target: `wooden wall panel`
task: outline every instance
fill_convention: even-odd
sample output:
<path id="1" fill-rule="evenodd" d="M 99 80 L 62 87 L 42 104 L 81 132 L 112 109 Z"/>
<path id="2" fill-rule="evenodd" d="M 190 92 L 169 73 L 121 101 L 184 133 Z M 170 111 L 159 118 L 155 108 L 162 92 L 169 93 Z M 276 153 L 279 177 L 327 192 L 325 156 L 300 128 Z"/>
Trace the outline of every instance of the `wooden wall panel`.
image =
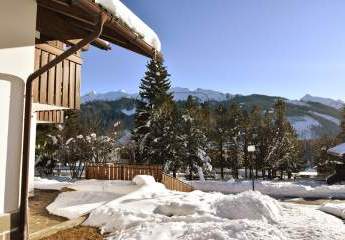
<path id="1" fill-rule="evenodd" d="M 65 107 L 73 109 L 80 109 L 80 93 L 81 71 L 81 67 L 82 61 L 80 57 L 76 55 L 73 55 L 43 74 L 37 79 L 34 80 L 32 95 L 33 93 L 33 102 L 37 103 L 46 104 Z M 35 58 L 35 69 L 38 69 L 54 59 L 55 57 L 63 52 L 63 43 L 51 42 L 51 45 L 43 44 L 36 45 Z M 44 117 L 49 119 L 49 115 Z"/>
<path id="2" fill-rule="evenodd" d="M 59 63 L 56 67 L 56 73 L 55 90 L 55 104 L 59 106 L 62 106 L 62 92 L 63 74 L 63 70 L 62 63 Z"/>
<path id="3" fill-rule="evenodd" d="M 69 107 L 71 108 L 75 108 L 75 72 L 76 68 L 75 67 L 75 63 L 71 62 L 70 61 L 70 66 L 69 83 Z"/>
<path id="4" fill-rule="evenodd" d="M 76 78 L 75 95 L 75 109 L 80 109 L 80 98 L 79 94 L 80 96 L 81 82 L 81 65 L 76 64 Z"/>
<path id="5" fill-rule="evenodd" d="M 56 77 L 55 73 L 56 67 L 52 67 L 48 72 L 48 83 L 47 81 L 48 88 L 48 92 L 47 96 L 48 100 L 48 104 L 53 105 L 55 105 L 55 87 Z M 49 61 L 52 61 L 55 57 L 55 55 L 49 54 Z"/>
<path id="6" fill-rule="evenodd" d="M 63 63 L 63 85 L 62 102 L 62 106 L 66 107 L 70 106 L 68 105 L 69 101 L 69 67 L 69 62 L 68 60 L 64 60 Z"/>
<path id="7" fill-rule="evenodd" d="M 37 120 L 41 122 L 55 124 L 59 124 L 64 122 L 64 111 L 60 110 L 54 110 L 50 111 L 45 111 L 37 112 Z"/>
<path id="8" fill-rule="evenodd" d="M 47 104 L 47 79 L 48 73 L 46 72 L 40 76 L 39 85 L 39 103 L 46 104 Z M 48 63 L 48 59 L 49 55 L 47 52 L 42 51 L 41 62 L 41 66 L 43 66 L 47 64 Z"/>

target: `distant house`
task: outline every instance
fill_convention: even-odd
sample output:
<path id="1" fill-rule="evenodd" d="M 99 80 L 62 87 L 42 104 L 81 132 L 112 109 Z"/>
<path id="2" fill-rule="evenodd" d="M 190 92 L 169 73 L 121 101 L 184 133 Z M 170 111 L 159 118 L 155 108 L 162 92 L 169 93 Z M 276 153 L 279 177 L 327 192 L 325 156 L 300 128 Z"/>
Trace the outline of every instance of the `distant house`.
<path id="1" fill-rule="evenodd" d="M 334 162 L 335 166 L 335 173 L 330 176 L 327 178 L 327 182 L 328 184 L 332 184 L 344 181 L 345 183 L 345 143 L 342 143 L 328 150 L 327 153 L 340 159 L 339 160 L 339 161 Z"/>
<path id="2" fill-rule="evenodd" d="M 343 144 L 340 144 L 334 147 L 329 149 L 327 152 L 329 154 L 333 156 L 337 157 L 341 159 L 344 159 L 345 155 L 345 143 L 341 143 Z"/>
<path id="3" fill-rule="evenodd" d="M 101 49 L 109 49 L 109 43 L 115 44 L 134 52 L 158 60 L 162 58 L 159 38 L 151 29 L 123 4 L 118 0 L 2 0 L 0 4 L 0 107 L 1 111 L 0 126 L 0 224 L 4 222 L 6 227 L 0 226 L 0 240 L 4 236 L 8 239 L 25 239 L 25 219 L 28 185 L 33 176 L 36 124 L 43 123 L 62 123 L 65 109 L 78 109 L 80 104 L 81 69 L 83 61 L 81 57 L 81 51 L 86 50 L 91 44 Z"/>

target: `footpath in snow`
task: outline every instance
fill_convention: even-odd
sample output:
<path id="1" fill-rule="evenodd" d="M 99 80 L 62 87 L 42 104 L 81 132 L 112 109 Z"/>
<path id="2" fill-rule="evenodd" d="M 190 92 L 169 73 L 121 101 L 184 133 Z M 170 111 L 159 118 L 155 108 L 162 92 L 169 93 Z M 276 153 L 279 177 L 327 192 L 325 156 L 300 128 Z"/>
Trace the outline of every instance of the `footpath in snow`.
<path id="1" fill-rule="evenodd" d="M 194 240 L 206 240 L 210 239 L 219 240 L 233 239 L 258 240 L 283 240 L 287 239 L 310 240 L 343 240 L 345 235 L 345 225 L 340 219 L 316 209 L 293 204 L 283 203 L 259 192 L 248 191 L 235 195 L 226 195 L 219 193 L 209 193 L 198 191 L 187 193 L 178 192 L 167 190 L 162 184 L 154 182 L 154 178 L 147 176 L 137 176 L 133 182 L 117 181 L 106 181 L 90 180 L 68 183 L 68 187 L 77 191 L 61 193 L 52 204 L 47 207 L 48 211 L 52 214 L 66 217 L 70 219 L 89 213 L 88 219 L 83 224 L 99 228 L 105 235 L 107 239 L 126 240 L 140 239 L 145 240 L 177 239 Z M 44 180 L 40 179 L 41 188 Z"/>
<path id="2" fill-rule="evenodd" d="M 297 181 L 293 182 L 281 181 L 269 181 L 255 180 L 255 190 L 267 195 L 274 197 L 281 198 L 291 197 L 306 198 L 328 198 L 345 199 L 345 185 L 333 185 L 329 186 L 315 181 Z M 226 182 L 218 181 L 191 181 L 189 182 L 193 187 L 195 189 L 207 192 L 220 192 L 228 194 L 238 193 L 246 191 L 252 189 L 252 181 L 237 181 L 231 180 Z"/>

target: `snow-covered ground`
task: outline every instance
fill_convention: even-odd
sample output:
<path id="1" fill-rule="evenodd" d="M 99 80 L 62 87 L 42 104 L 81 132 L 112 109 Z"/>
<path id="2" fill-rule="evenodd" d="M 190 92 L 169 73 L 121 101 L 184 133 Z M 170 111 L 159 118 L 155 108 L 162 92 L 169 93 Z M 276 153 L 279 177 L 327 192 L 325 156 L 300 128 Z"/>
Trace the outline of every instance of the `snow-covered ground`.
<path id="1" fill-rule="evenodd" d="M 345 203 L 325 203 L 318 209 L 320 210 L 331 214 L 339 217 L 345 220 Z"/>
<path id="2" fill-rule="evenodd" d="M 345 185 L 333 185 L 329 186 L 315 181 L 297 181 L 293 182 L 285 181 L 268 181 L 257 180 L 255 183 L 255 190 L 273 197 L 283 198 L 288 197 L 313 198 L 332 198 L 345 199 Z M 252 181 L 237 181 L 231 180 L 226 182 L 218 181 L 193 181 L 189 182 L 193 187 L 195 189 L 210 192 L 234 193 L 238 193 L 252 189 Z"/>
<path id="3" fill-rule="evenodd" d="M 218 240 L 227 239 L 264 240 L 287 239 L 343 240 L 345 235 L 345 225 L 340 219 L 313 208 L 310 208 L 288 203 L 282 203 L 270 197 L 259 192 L 248 191 L 235 195 L 225 195 L 217 192 L 211 193 L 196 191 L 185 193 L 167 190 L 162 184 L 154 182 L 152 178 L 147 176 L 139 176 L 132 182 L 87 180 L 73 183 L 67 183 L 69 187 L 78 191 L 61 193 L 54 202 L 46 208 L 53 214 L 70 218 L 75 218 L 89 212 L 90 214 L 84 225 L 98 227 L 105 235 L 107 239 L 145 240 L 166 239 L 205 240 L 211 239 Z M 46 189 L 53 185 L 47 181 Z M 42 187 L 44 180 L 40 179 L 40 186 Z"/>

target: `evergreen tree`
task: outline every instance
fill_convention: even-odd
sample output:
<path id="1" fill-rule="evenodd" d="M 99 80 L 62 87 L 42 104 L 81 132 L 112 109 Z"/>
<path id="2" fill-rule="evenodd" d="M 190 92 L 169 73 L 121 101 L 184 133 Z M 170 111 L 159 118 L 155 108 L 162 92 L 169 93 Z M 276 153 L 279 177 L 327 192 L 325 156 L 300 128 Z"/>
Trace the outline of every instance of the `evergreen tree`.
<path id="1" fill-rule="evenodd" d="M 247 110 L 243 110 L 242 113 L 242 120 L 240 124 L 241 130 L 242 152 L 243 150 L 243 164 L 245 171 L 245 176 L 247 179 L 248 175 L 248 169 L 250 170 L 250 174 L 251 172 L 250 167 L 251 169 L 251 163 L 249 157 L 248 147 L 251 143 L 251 130 L 249 114 Z"/>
<path id="2" fill-rule="evenodd" d="M 282 100 L 279 99 L 275 104 L 274 109 L 274 124 L 273 128 L 271 144 L 268 148 L 268 153 L 265 160 L 268 164 L 272 173 L 272 177 L 276 177 L 276 171 L 280 169 L 280 177 L 283 178 L 283 173 L 286 169 L 289 177 L 291 177 L 291 171 L 296 167 L 297 155 L 298 148 L 297 145 L 297 136 L 293 128 L 286 118 L 286 103 Z"/>
<path id="3" fill-rule="evenodd" d="M 133 135 L 133 140 L 135 140 L 137 146 L 136 155 L 137 161 L 143 163 L 158 163 L 163 164 L 165 161 L 163 154 L 166 149 L 166 145 L 168 142 L 169 126 L 170 122 L 169 117 L 171 108 L 168 107 L 174 99 L 170 90 L 170 82 L 169 75 L 165 66 L 160 62 L 152 60 L 147 65 L 147 70 L 144 77 L 141 81 L 139 95 L 139 99 L 137 105 L 137 110 L 135 116 Z"/>
<path id="4" fill-rule="evenodd" d="M 170 105 L 171 109 L 170 114 L 170 126 L 168 138 L 168 143 L 166 153 L 166 158 L 168 169 L 173 172 L 173 177 L 176 177 L 177 172 L 183 167 L 183 161 L 185 156 L 182 155 L 181 149 L 183 149 L 183 140 L 181 136 L 182 134 L 182 127 L 183 127 L 181 114 L 176 104 L 174 103 Z"/>
<path id="5" fill-rule="evenodd" d="M 189 179 L 192 180 L 193 173 L 197 172 L 198 168 L 202 166 L 204 162 L 204 155 L 206 148 L 206 141 L 207 139 L 205 134 L 202 130 L 201 120 L 202 112 L 196 100 L 194 100 L 192 96 L 189 96 L 186 103 L 186 108 L 184 113 L 182 117 L 182 133 L 181 138 L 183 142 L 183 148 L 180 149 L 181 154 L 185 157 L 183 164 L 189 171 Z"/>
<path id="6" fill-rule="evenodd" d="M 243 141 L 242 143 L 243 137 L 243 133 L 241 127 L 241 123 L 243 119 L 243 116 L 239 104 L 234 103 L 229 106 L 227 113 L 228 117 L 227 125 L 228 123 L 228 130 L 227 132 L 228 136 L 227 141 L 228 139 L 227 150 L 228 154 L 227 154 L 230 167 L 232 170 L 232 176 L 237 179 L 239 174 L 238 175 L 238 170 L 240 166 L 240 163 L 243 158 Z"/>
<path id="7" fill-rule="evenodd" d="M 255 171 L 255 175 L 257 178 L 258 174 L 258 169 L 262 162 L 261 156 L 258 150 L 259 143 L 260 137 L 260 130 L 262 126 L 262 115 L 260 106 L 254 105 L 250 113 L 250 135 L 251 139 L 250 140 L 250 144 L 256 146 L 256 150 L 254 154 L 255 159 L 255 165 L 254 165 Z"/>
<path id="8" fill-rule="evenodd" d="M 258 151 L 260 156 L 258 158 L 260 165 L 261 163 L 262 172 L 262 176 L 265 177 L 266 175 L 266 170 L 268 171 L 269 179 L 271 176 L 271 168 L 268 161 L 269 160 L 269 156 L 270 145 L 271 147 L 274 132 L 273 123 L 273 119 L 272 112 L 267 110 L 266 109 L 264 116 L 263 115 L 262 125 L 259 130 L 259 136 Z"/>
<path id="9" fill-rule="evenodd" d="M 225 156 L 226 148 L 228 144 L 228 119 L 227 112 L 223 105 L 220 104 L 216 109 L 211 133 L 210 136 L 212 140 L 216 154 L 217 165 L 220 167 L 221 171 L 221 178 L 224 179 L 224 169 L 227 165 Z"/>

